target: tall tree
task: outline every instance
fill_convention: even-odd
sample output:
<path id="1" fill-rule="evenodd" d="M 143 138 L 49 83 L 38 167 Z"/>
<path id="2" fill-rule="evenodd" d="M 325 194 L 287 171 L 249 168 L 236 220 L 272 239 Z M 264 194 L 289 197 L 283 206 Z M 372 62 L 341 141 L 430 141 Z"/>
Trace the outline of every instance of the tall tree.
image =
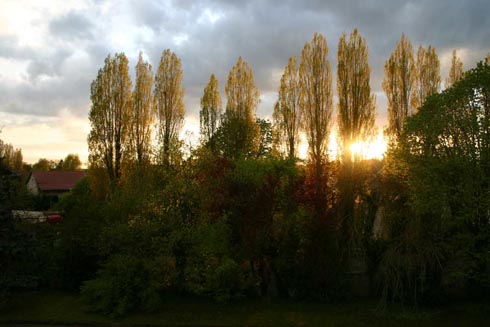
<path id="1" fill-rule="evenodd" d="M 20 149 L 16 149 L 14 153 L 12 164 L 13 169 L 17 170 L 21 170 L 23 167 L 23 159 L 22 150 Z"/>
<path id="2" fill-rule="evenodd" d="M 403 125 L 406 119 L 411 113 L 410 100 L 414 78 L 414 65 L 413 50 L 411 42 L 403 33 L 401 38 L 390 57 L 385 63 L 385 74 L 382 85 L 387 97 L 388 103 L 388 110 L 389 122 L 388 133 L 393 137 L 399 137 L 402 131 Z"/>
<path id="3" fill-rule="evenodd" d="M 8 168 L 12 169 L 12 160 L 15 151 L 13 145 L 9 143 L 4 143 L 2 140 L 0 151 L 0 157 L 3 158 L 3 162 Z"/>
<path id="4" fill-rule="evenodd" d="M 415 75 L 414 84 L 412 90 L 411 103 L 412 107 L 416 110 L 421 107 L 427 97 L 438 92 L 440 88 L 440 84 L 441 80 L 440 75 L 440 63 L 435 48 L 429 45 L 427 49 L 425 49 L 420 45 L 417 52 L 417 57 L 415 65 Z"/>
<path id="5" fill-rule="evenodd" d="M 463 64 L 461 60 L 457 55 L 457 54 L 456 50 L 453 50 L 452 54 L 451 67 L 450 69 L 448 78 L 446 80 L 446 88 L 450 87 L 451 86 L 463 77 Z"/>
<path id="6" fill-rule="evenodd" d="M 333 102 L 332 75 L 330 65 L 328 58 L 328 51 L 327 42 L 323 35 L 316 33 L 310 43 L 306 43 L 301 54 L 301 60 L 299 69 L 300 99 L 299 103 L 302 116 L 302 123 L 309 147 L 309 157 L 308 178 L 312 181 L 307 183 L 311 186 L 312 202 L 316 217 L 324 217 L 327 211 L 327 187 L 328 179 L 326 166 L 328 158 L 328 144 L 330 132 L 332 124 Z"/>
<path id="7" fill-rule="evenodd" d="M 368 139 L 372 136 L 374 130 L 375 110 L 375 96 L 371 93 L 370 82 L 370 68 L 368 62 L 368 49 L 365 38 L 360 35 L 357 29 L 353 30 L 348 40 L 344 33 L 339 40 L 337 59 L 338 64 L 337 73 L 338 108 L 338 133 L 341 141 L 342 161 L 339 172 L 338 183 L 339 194 L 338 201 L 339 222 L 343 230 L 343 235 L 349 242 L 348 250 L 358 249 L 360 244 L 360 237 L 363 233 L 360 227 L 366 225 L 365 215 L 358 214 L 362 205 L 363 193 L 362 163 L 358 162 L 359 158 L 351 150 L 353 143 Z"/>
<path id="8" fill-rule="evenodd" d="M 329 135 L 332 124 L 333 102 L 332 77 L 330 65 L 328 58 L 328 51 L 327 42 L 323 35 L 316 33 L 310 43 L 306 43 L 301 54 L 301 61 L 299 69 L 300 99 L 299 103 L 303 118 L 304 128 L 307 138 L 309 146 L 309 156 L 313 163 L 319 168 L 327 155 Z"/>
<path id="9" fill-rule="evenodd" d="M 286 149 L 287 156 L 292 159 L 296 156 L 298 141 L 299 143 L 299 131 L 301 120 L 299 101 L 300 100 L 299 75 L 296 57 L 292 56 L 284 70 L 281 80 L 278 97 L 278 100 L 275 105 L 273 115 L 275 135 L 278 135 L 280 146 Z"/>
<path id="10" fill-rule="evenodd" d="M 123 161 L 129 160 L 130 154 L 130 121 L 132 104 L 131 81 L 129 74 L 128 61 L 127 57 L 123 53 L 119 53 L 112 57 L 109 55 L 106 57 L 104 67 L 99 70 L 97 78 L 91 83 L 91 96 L 92 106 L 89 114 L 89 118 L 91 129 L 88 139 L 89 147 L 89 162 L 94 167 L 103 167 L 107 172 L 110 181 L 112 185 L 118 181 L 121 176 L 121 168 Z"/>
<path id="11" fill-rule="evenodd" d="M 200 131 L 203 144 L 208 144 L 213 152 L 215 149 L 215 135 L 218 130 L 222 107 L 220 94 L 219 93 L 219 88 L 218 81 L 213 73 L 208 83 L 204 89 L 204 93 L 201 99 L 200 124 Z"/>
<path id="12" fill-rule="evenodd" d="M 2 159 L 3 164 L 9 168 L 13 170 L 22 170 L 23 166 L 23 157 L 21 148 L 14 149 L 13 145 L 8 143 L 6 144 L 0 139 L 0 159 Z"/>
<path id="13" fill-rule="evenodd" d="M 260 142 L 259 139 L 260 130 L 256 123 L 255 114 L 256 108 L 259 102 L 259 91 L 255 84 L 253 72 L 250 66 L 240 56 L 236 64 L 229 73 L 227 82 L 225 86 L 225 91 L 227 98 L 227 102 L 223 126 L 223 130 L 225 134 L 222 138 L 225 144 L 225 150 L 226 154 L 233 158 L 249 155 L 257 151 Z"/>
<path id="14" fill-rule="evenodd" d="M 154 98 L 158 120 L 158 137 L 162 152 L 161 159 L 164 164 L 170 164 L 172 155 L 177 149 L 179 133 L 183 125 L 185 111 L 183 99 L 184 95 L 184 90 L 182 86 L 183 73 L 182 72 L 181 61 L 176 54 L 167 49 L 162 54 L 155 80 Z"/>
<path id="15" fill-rule="evenodd" d="M 338 46 L 337 90 L 338 94 L 338 125 L 344 161 L 351 161 L 352 157 L 350 149 L 352 144 L 358 141 L 364 140 L 373 134 L 375 115 L 375 96 L 371 93 L 370 82 L 370 68 L 368 62 L 368 49 L 365 38 L 360 35 L 357 29 L 354 30 L 347 41 L 345 33 L 341 36 Z"/>
<path id="16" fill-rule="evenodd" d="M 138 63 L 135 68 L 136 76 L 135 86 L 133 92 L 133 107 L 131 121 L 131 137 L 132 147 L 138 162 L 140 163 L 149 161 L 150 157 L 152 126 L 155 119 L 152 91 L 153 83 L 153 79 L 152 66 L 143 60 L 142 54 L 140 51 Z"/>
<path id="17" fill-rule="evenodd" d="M 62 167 L 61 167 L 63 171 L 75 171 L 80 169 L 82 164 L 82 163 L 78 155 L 79 154 L 68 154 L 64 160 L 62 162 Z"/>

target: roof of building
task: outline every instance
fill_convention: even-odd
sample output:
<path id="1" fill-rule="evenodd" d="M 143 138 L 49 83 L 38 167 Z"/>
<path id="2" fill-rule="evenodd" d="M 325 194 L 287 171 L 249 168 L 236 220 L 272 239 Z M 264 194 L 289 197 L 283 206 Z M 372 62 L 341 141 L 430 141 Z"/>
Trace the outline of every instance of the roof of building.
<path id="1" fill-rule="evenodd" d="M 45 191 L 67 191 L 72 189 L 82 178 L 86 176 L 87 172 L 85 171 L 50 171 L 46 172 L 40 171 L 34 171 L 31 175 L 35 180 L 40 190 Z"/>

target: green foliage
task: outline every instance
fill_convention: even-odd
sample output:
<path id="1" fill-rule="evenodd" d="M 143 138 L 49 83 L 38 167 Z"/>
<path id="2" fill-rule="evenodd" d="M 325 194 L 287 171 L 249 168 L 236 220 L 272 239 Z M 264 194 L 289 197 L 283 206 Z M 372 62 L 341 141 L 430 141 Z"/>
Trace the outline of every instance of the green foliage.
<path id="1" fill-rule="evenodd" d="M 225 219 L 221 219 L 212 223 L 203 223 L 188 231 L 187 235 L 190 246 L 188 253 L 186 266 L 184 271 L 185 285 L 185 289 L 191 293 L 210 296 L 220 300 L 229 300 L 232 296 L 232 289 L 227 287 L 227 285 L 220 285 L 220 280 L 216 278 L 216 270 L 223 265 L 223 260 L 232 260 L 227 257 L 232 254 L 230 250 L 230 230 Z M 237 278 L 241 273 L 240 271 Z"/>
<path id="2" fill-rule="evenodd" d="M 14 222 L 11 211 L 18 202 L 19 188 L 19 176 L 13 173 L 0 158 L 0 261 L 2 265 L 0 272 L 0 307 L 9 298 L 12 291 L 18 289 L 23 289 L 31 287 L 35 284 L 35 276 L 31 275 L 32 269 L 30 269 L 33 257 L 33 243 L 28 234 L 19 229 Z"/>
<path id="3" fill-rule="evenodd" d="M 273 137 L 272 124 L 269 120 L 263 119 L 258 118 L 256 122 L 260 129 L 260 140 L 259 147 L 257 153 L 257 158 L 270 156 L 272 152 L 272 145 Z"/>
<path id="4" fill-rule="evenodd" d="M 36 163 L 32 166 L 32 170 L 35 171 L 49 171 L 55 169 L 56 169 L 56 162 L 44 158 L 40 158 L 37 163 Z"/>
<path id="5" fill-rule="evenodd" d="M 160 303 L 160 300 L 152 273 L 152 268 L 144 261 L 139 258 L 128 255 L 115 256 L 100 270 L 96 279 L 85 282 L 81 289 L 81 293 L 85 300 L 90 304 L 93 311 L 116 316 L 123 315 L 135 309 L 142 309 L 153 310 L 157 308 Z"/>
<path id="6" fill-rule="evenodd" d="M 80 169 L 82 165 L 82 163 L 78 155 L 79 154 L 69 154 L 64 158 L 66 159 L 62 160 L 61 169 L 64 171 L 75 171 Z"/>
<path id="7" fill-rule="evenodd" d="M 100 235 L 103 224 L 102 218 L 101 203 L 95 199 L 91 191 L 88 178 L 84 178 L 77 184 L 71 192 L 63 196 L 57 206 L 57 209 L 63 212 L 64 218 L 57 226 L 47 226 L 51 229 L 55 229 L 57 236 L 50 253 L 45 254 L 56 258 L 56 264 L 54 276 L 50 276 L 51 280 L 54 278 L 57 279 L 58 287 L 65 290 L 77 290 L 83 282 L 94 277 L 96 272 L 100 265 L 102 259 L 98 247 L 100 240 Z"/>
<path id="8" fill-rule="evenodd" d="M 489 239 L 490 185 L 490 139 L 487 132 L 490 122 L 489 106 L 490 92 L 490 68 L 488 64 L 479 63 L 476 68 L 466 72 L 464 78 L 442 93 L 428 98 L 417 114 L 409 118 L 397 146 L 390 153 L 390 175 L 399 177 L 399 185 L 405 198 L 397 207 L 392 204 L 387 216 L 390 227 L 391 241 L 383 255 L 380 268 L 385 291 L 398 299 L 427 300 L 430 294 L 453 296 L 466 296 L 477 290 L 478 294 L 488 294 L 488 243 L 484 241 Z M 395 210 L 403 210 L 405 214 L 399 215 Z"/>
<path id="9" fill-rule="evenodd" d="M 247 297 L 283 296 L 289 298 L 329 301 L 349 296 L 350 276 L 357 274 L 363 278 L 374 277 L 383 300 L 414 304 L 439 302 L 462 297 L 488 297 L 490 293 L 490 116 L 490 68 L 488 64 L 480 64 L 445 92 L 430 97 L 415 115 L 409 118 L 383 161 L 356 162 L 349 165 L 336 162 L 315 162 L 306 166 L 294 159 L 282 160 L 271 155 L 271 127 L 269 121 L 242 119 L 224 121 L 216 135 L 216 152 L 205 145 L 195 151 L 189 159 L 176 165 L 154 165 L 144 162 L 125 166 L 121 177 L 111 190 L 95 169 L 59 202 L 58 207 L 66 218 L 58 224 L 15 226 L 9 213 L 10 208 L 22 198 L 11 174 L 2 175 L 0 256 L 7 269 L 0 273 L 0 285 L 8 290 L 28 286 L 35 286 L 74 290 L 81 286 L 83 296 L 92 310 L 117 316 L 133 311 L 156 309 L 163 298 L 173 294 L 192 294 L 225 302 Z M 378 221 L 378 231 L 373 234 L 374 217 Z M 371 276 L 364 275 L 367 266 Z"/>
<path id="10" fill-rule="evenodd" d="M 246 158 L 255 157 L 260 143 L 260 127 L 254 122 L 237 117 L 233 112 L 226 112 L 222 118 L 222 123 L 215 133 L 217 152 L 223 156 L 233 159 Z"/>

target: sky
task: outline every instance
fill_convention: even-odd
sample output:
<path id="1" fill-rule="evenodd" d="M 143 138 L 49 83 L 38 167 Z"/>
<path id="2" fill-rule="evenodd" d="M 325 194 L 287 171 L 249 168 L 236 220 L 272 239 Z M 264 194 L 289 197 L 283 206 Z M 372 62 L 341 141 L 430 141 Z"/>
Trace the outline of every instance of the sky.
<path id="1" fill-rule="evenodd" d="M 224 103 L 224 86 L 228 73 L 241 55 L 252 67 L 262 99 L 257 109 L 257 117 L 271 118 L 281 75 L 289 57 L 293 55 L 299 56 L 305 43 L 311 40 L 315 32 L 322 33 L 327 39 L 332 70 L 336 75 L 336 57 L 338 40 L 342 33 L 349 34 L 356 26 L 366 39 L 370 50 L 371 88 L 377 99 L 377 126 L 381 129 L 387 125 L 386 98 L 381 87 L 384 64 L 403 32 L 410 38 L 414 47 L 432 45 L 436 47 L 441 63 L 441 76 L 443 81 L 448 73 L 452 50 L 456 49 L 464 64 L 464 70 L 471 68 L 490 51 L 490 19 L 488 13 L 488 0 L 364 1 L 281 0 L 261 1 L 206 0 L 142 1 L 65 0 L 41 1 L 0 0 L 0 139 L 22 149 L 25 162 L 34 163 L 40 158 L 60 160 L 70 153 L 78 153 L 85 163 L 88 155 L 86 138 L 90 130 L 88 119 L 90 107 L 90 85 L 108 54 L 124 52 L 129 59 L 132 77 L 139 52 L 152 64 L 155 71 L 161 55 L 165 49 L 170 49 L 181 58 L 184 78 L 186 118 L 184 129 L 198 135 L 200 97 L 212 72 L 218 78 Z"/>

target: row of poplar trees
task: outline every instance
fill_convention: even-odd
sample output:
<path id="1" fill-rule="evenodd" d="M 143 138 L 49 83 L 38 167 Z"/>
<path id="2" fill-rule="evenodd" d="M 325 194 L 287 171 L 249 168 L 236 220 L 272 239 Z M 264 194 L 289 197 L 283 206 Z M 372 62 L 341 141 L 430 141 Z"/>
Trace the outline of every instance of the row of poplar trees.
<path id="1" fill-rule="evenodd" d="M 99 70 L 97 77 L 92 83 L 91 88 L 92 107 L 89 116 L 91 130 L 88 138 L 89 152 L 89 161 L 92 167 L 102 167 L 106 169 L 108 177 L 112 184 L 119 180 L 124 163 L 136 161 L 141 163 L 150 161 L 152 154 L 152 137 L 153 125 L 157 122 L 157 136 L 160 147 L 160 153 L 157 157 L 165 164 L 169 164 L 178 144 L 178 137 L 184 121 L 184 90 L 182 86 L 182 71 L 180 59 L 171 50 L 165 50 L 162 55 L 157 72 L 154 76 L 151 65 L 143 60 L 141 53 L 136 68 L 136 79 L 134 88 L 129 74 L 128 59 L 122 52 L 106 58 L 104 67 Z"/>
<path id="2" fill-rule="evenodd" d="M 153 74 L 151 65 L 144 61 L 141 53 L 136 68 L 136 75 L 134 89 L 129 75 L 128 58 L 122 53 L 107 57 L 91 87 L 92 108 L 89 115 L 91 130 L 88 138 L 91 167 L 104 167 L 112 184 L 118 181 L 125 163 L 155 161 L 165 165 L 171 165 L 180 147 L 178 137 L 184 121 L 184 111 L 181 60 L 172 52 L 166 49 L 162 54 L 157 71 Z M 332 74 L 328 54 L 327 41 L 323 35 L 315 34 L 311 42 L 307 42 L 302 50 L 299 65 L 295 56 L 290 58 L 282 76 L 273 115 L 274 144 L 277 151 L 290 158 L 297 156 L 300 131 L 306 135 L 309 147 L 309 161 L 318 180 L 322 178 L 328 158 L 328 146 L 330 134 L 334 121 Z M 223 115 L 218 81 L 212 74 L 201 99 L 200 125 L 202 144 L 210 148 L 213 152 L 218 151 L 217 144 L 221 144 L 221 153 L 236 157 L 252 152 L 260 145 L 260 127 L 254 114 L 259 101 L 259 91 L 255 84 L 252 68 L 240 57 L 230 72 L 225 87 L 227 104 Z M 368 138 L 374 134 L 376 102 L 370 86 L 370 67 L 368 63 L 368 45 L 356 28 L 348 37 L 344 34 L 340 37 L 337 57 L 338 133 L 343 162 L 348 174 L 357 158 L 350 150 L 351 144 Z M 394 139 L 400 134 L 406 117 L 415 112 L 427 96 L 439 91 L 441 82 L 439 60 L 434 47 L 419 47 L 415 55 L 409 39 L 403 35 L 385 65 L 385 74 L 382 85 L 388 100 L 389 125 L 386 132 Z M 463 70 L 461 61 L 453 51 L 452 65 L 446 85 L 450 85 L 461 78 Z M 157 136 L 157 151 L 153 151 L 152 138 L 154 128 Z"/>

